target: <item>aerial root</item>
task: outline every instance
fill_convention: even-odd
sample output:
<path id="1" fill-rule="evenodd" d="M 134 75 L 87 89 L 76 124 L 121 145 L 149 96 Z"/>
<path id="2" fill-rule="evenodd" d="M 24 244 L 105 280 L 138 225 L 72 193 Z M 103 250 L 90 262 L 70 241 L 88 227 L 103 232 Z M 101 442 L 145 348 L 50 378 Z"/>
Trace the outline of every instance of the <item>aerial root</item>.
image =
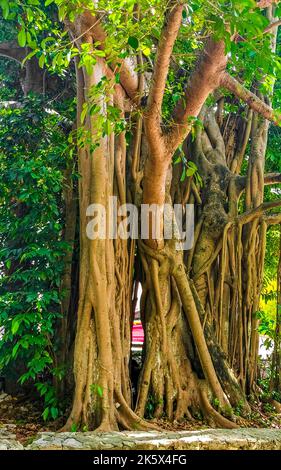
<path id="1" fill-rule="evenodd" d="M 209 401 L 206 390 L 203 390 L 201 387 L 200 392 L 200 400 L 203 413 L 206 419 L 211 425 L 215 425 L 222 428 L 231 429 L 236 429 L 240 427 L 237 424 L 221 415 L 221 414 L 212 407 Z"/>

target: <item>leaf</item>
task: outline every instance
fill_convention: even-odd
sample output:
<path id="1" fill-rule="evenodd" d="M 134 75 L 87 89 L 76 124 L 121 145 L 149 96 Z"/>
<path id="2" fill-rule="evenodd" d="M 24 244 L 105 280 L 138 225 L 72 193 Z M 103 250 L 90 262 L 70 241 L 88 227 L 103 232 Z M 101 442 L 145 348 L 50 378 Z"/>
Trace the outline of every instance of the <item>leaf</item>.
<path id="1" fill-rule="evenodd" d="M 93 64 L 87 61 L 85 64 L 84 64 L 88 75 L 91 75 L 93 72 Z"/>
<path id="2" fill-rule="evenodd" d="M 38 61 L 40 68 L 44 68 L 45 60 L 45 56 L 46 55 L 42 54 L 39 59 L 39 63 Z"/>
<path id="3" fill-rule="evenodd" d="M 151 53 L 151 49 L 147 46 L 142 46 L 141 51 L 142 49 L 142 51 L 145 56 L 149 56 Z"/>
<path id="4" fill-rule="evenodd" d="M 137 38 L 133 36 L 130 36 L 128 39 L 128 43 L 135 51 L 139 46 L 139 42 Z"/>
<path id="5" fill-rule="evenodd" d="M 176 157 L 173 161 L 174 164 L 177 164 L 181 162 L 182 160 L 180 155 Z"/>
<path id="6" fill-rule="evenodd" d="M 102 397 L 103 395 L 103 389 L 100 385 L 96 384 L 92 384 L 90 387 L 90 389 L 92 393 L 96 393 L 98 396 Z"/>
<path id="7" fill-rule="evenodd" d="M 109 136 L 111 133 L 111 123 L 109 119 L 105 121 L 104 126 L 104 131 L 105 135 Z"/>
<path id="8" fill-rule="evenodd" d="M 12 324 L 11 331 L 14 336 L 16 334 L 18 330 L 20 325 L 20 321 L 19 320 L 15 318 L 14 320 L 13 318 Z"/>
<path id="9" fill-rule="evenodd" d="M 184 168 L 181 176 L 180 181 L 183 182 L 185 180 L 186 176 L 186 168 Z"/>
<path id="10" fill-rule="evenodd" d="M 97 49 L 94 51 L 94 55 L 98 57 L 105 57 L 105 52 L 101 50 Z"/>
<path id="11" fill-rule="evenodd" d="M 58 416 L 58 408 L 54 407 L 51 407 L 50 410 L 51 417 L 55 420 Z"/>
<path id="12" fill-rule="evenodd" d="M 16 355 L 19 348 L 20 344 L 18 341 L 13 348 L 12 353 L 12 354 L 13 359 Z"/>
<path id="13" fill-rule="evenodd" d="M 49 6 L 50 4 L 54 2 L 54 0 L 46 0 L 45 2 L 45 6 Z"/>
<path id="14" fill-rule="evenodd" d="M 25 47 L 26 43 L 26 33 L 25 28 L 23 28 L 19 31 L 18 36 L 18 42 L 21 47 Z"/>
<path id="15" fill-rule="evenodd" d="M 28 7 L 26 11 L 27 13 L 27 18 L 29 22 L 32 22 L 33 18 L 34 18 L 32 10 L 29 8 Z"/>
<path id="16" fill-rule="evenodd" d="M 82 125 L 85 121 L 86 116 L 88 112 L 88 108 L 86 104 L 86 107 L 84 104 L 83 110 L 82 110 L 80 118 L 81 123 Z"/>
<path id="17" fill-rule="evenodd" d="M 6 265 L 7 269 L 9 270 L 11 266 L 11 260 L 9 260 L 11 259 L 7 260 Z"/>
<path id="18" fill-rule="evenodd" d="M 49 415 L 50 412 L 49 407 L 46 407 L 43 412 L 42 415 L 44 421 L 46 421 L 48 419 Z"/>
<path id="19" fill-rule="evenodd" d="M 22 62 L 22 66 L 29 60 L 34 56 L 35 56 L 38 51 L 38 49 L 31 51 L 23 60 Z"/>
<path id="20" fill-rule="evenodd" d="M 8 0 L 1 0 L 0 3 L 2 10 L 4 19 L 7 19 L 9 15 L 9 10 L 10 12 Z"/>

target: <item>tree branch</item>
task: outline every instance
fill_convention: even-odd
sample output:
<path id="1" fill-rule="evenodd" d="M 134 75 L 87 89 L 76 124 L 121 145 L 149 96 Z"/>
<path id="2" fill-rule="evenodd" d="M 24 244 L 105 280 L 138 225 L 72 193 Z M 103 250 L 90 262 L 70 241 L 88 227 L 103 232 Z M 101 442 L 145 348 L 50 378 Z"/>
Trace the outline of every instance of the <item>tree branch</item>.
<path id="1" fill-rule="evenodd" d="M 263 30 L 262 34 L 265 34 L 272 31 L 273 29 L 278 28 L 281 24 L 281 20 L 278 20 L 271 23 Z M 246 40 L 244 37 L 237 34 L 234 38 L 235 41 L 238 42 L 245 42 Z M 258 36 L 255 36 L 251 39 L 256 39 L 261 35 L 256 35 Z"/>
<path id="2" fill-rule="evenodd" d="M 94 15 L 89 11 L 85 11 L 80 19 L 80 26 L 79 31 L 75 31 L 74 24 L 68 20 L 65 20 L 65 25 L 72 35 L 73 43 L 83 39 L 87 36 L 92 38 L 93 42 L 100 42 L 99 48 L 103 50 L 105 49 L 107 36 L 102 26 L 101 19 Z M 121 61 L 121 66 L 118 72 L 120 72 L 120 83 L 129 98 L 135 101 L 138 93 L 138 75 L 130 58 Z M 116 69 L 116 63 L 111 63 L 111 70 Z"/>
<path id="3" fill-rule="evenodd" d="M 265 222 L 266 220 L 267 225 L 272 225 L 281 224 L 281 213 L 278 213 L 274 214 L 270 214 L 269 216 L 265 217 Z"/>
<path id="4" fill-rule="evenodd" d="M 23 60 L 29 52 L 26 47 L 24 48 L 20 47 L 16 41 L 10 41 L 8 42 L 4 42 L 0 43 L 0 56 L 3 56 L 8 58 L 13 59 L 20 63 L 22 63 Z"/>
<path id="5" fill-rule="evenodd" d="M 281 0 L 260 0 L 257 2 L 257 6 L 260 8 L 266 8 L 274 4 L 280 3 L 278 2 Z"/>
<path id="6" fill-rule="evenodd" d="M 255 208 L 249 211 L 248 211 L 241 215 L 237 217 L 237 222 L 243 225 L 250 222 L 256 218 L 262 216 L 266 212 L 271 209 L 278 207 L 281 207 L 281 200 L 276 200 L 274 201 L 266 202 Z"/>
<path id="7" fill-rule="evenodd" d="M 277 125 L 281 125 L 281 116 L 276 113 L 272 108 L 265 103 L 253 93 L 245 88 L 242 84 L 225 72 L 222 77 L 221 81 L 221 85 L 243 101 L 254 111 L 262 115 L 266 119 L 273 122 Z"/>
<path id="8" fill-rule="evenodd" d="M 264 175 L 264 185 L 268 185 L 281 184 L 281 173 L 271 173 Z M 235 181 L 237 189 L 239 194 L 243 191 L 244 191 L 247 183 L 247 176 L 242 176 L 239 175 L 235 176 Z"/>
<path id="9" fill-rule="evenodd" d="M 120 82 L 122 86 L 127 94 L 129 98 L 135 101 L 137 97 L 139 87 L 138 86 L 138 74 L 135 70 L 135 65 L 130 58 L 126 58 L 121 61 L 121 65 L 119 70 L 120 76 Z M 95 26 L 92 31 L 92 34 L 95 41 L 99 41 L 101 44 L 101 49 L 105 49 L 106 42 L 107 36 L 103 28 L 100 20 L 97 21 L 97 18 L 92 16 L 92 21 L 96 22 Z M 115 63 L 112 64 L 112 69 L 116 67 Z"/>
<path id="10" fill-rule="evenodd" d="M 145 113 L 145 124 L 147 136 L 151 143 L 161 136 L 161 114 L 163 98 L 166 85 L 166 83 L 173 47 L 178 35 L 182 20 L 183 4 L 175 4 L 172 7 L 166 18 L 166 23 L 162 31 L 157 51 L 154 70 L 148 100 L 147 107 Z"/>
<path id="11" fill-rule="evenodd" d="M 265 185 L 269 185 L 280 184 L 281 182 L 281 173 L 269 173 L 264 176 L 264 183 Z"/>
<path id="12" fill-rule="evenodd" d="M 273 29 L 279 27 L 281 24 L 281 19 L 277 21 L 275 21 L 271 23 L 264 29 L 264 33 L 268 33 L 269 32 Z"/>
<path id="13" fill-rule="evenodd" d="M 179 101 L 174 111 L 173 116 L 174 121 L 167 135 L 166 140 L 170 153 L 173 154 L 176 149 L 188 134 L 194 122 L 194 118 L 198 117 L 203 105 L 210 93 L 219 87 L 221 80 L 222 73 L 224 73 L 227 62 L 227 57 L 225 54 L 225 46 L 224 41 L 215 42 L 211 37 L 207 42 L 196 67 L 191 76 L 186 88 L 185 95 L 183 99 Z"/>
<path id="14" fill-rule="evenodd" d="M 162 32 L 157 51 L 153 76 L 152 77 L 152 82 L 148 99 L 146 115 L 147 115 L 146 119 L 150 121 L 157 120 L 160 124 L 160 119 L 163 99 L 170 62 L 174 44 L 176 40 L 182 21 L 182 17 L 183 5 L 179 4 L 173 6 L 168 15 Z"/>

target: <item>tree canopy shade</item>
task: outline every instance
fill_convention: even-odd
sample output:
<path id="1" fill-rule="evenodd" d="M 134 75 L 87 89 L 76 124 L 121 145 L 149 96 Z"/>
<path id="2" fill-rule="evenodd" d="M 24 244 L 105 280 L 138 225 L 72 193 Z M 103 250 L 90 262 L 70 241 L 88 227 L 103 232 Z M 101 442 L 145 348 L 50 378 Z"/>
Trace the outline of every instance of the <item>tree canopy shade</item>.
<path id="1" fill-rule="evenodd" d="M 23 65 L 21 84 L 24 97 L 16 97 L 16 111 L 9 106 L 1 112 L 1 137 L 7 144 L 1 146 L 1 165 L 4 173 L 1 198 L 2 221 L 10 220 L 17 206 L 16 220 L 3 229 L 2 290 L 3 364 L 7 364 L 26 349 L 45 361 L 40 369 L 33 370 L 31 358 L 21 381 L 45 372 L 47 381 L 36 386 L 46 398 L 47 411 L 55 418 L 59 411 L 54 397 L 71 397 L 72 404 L 64 429 L 83 428 L 106 431 L 120 429 L 149 429 L 157 425 L 148 418 L 175 420 L 203 418 L 213 425 L 230 428 L 239 426 L 238 414 L 246 417 L 250 412 L 251 398 L 261 395 L 258 361 L 260 304 L 265 272 L 266 242 L 271 238 L 270 226 L 280 229 L 280 78 L 281 72 L 279 27 L 281 10 L 280 2 L 247 0 L 136 1 L 128 0 L 92 1 L 36 0 L 16 1 L 1 0 L 3 31 L 0 46 L 0 55 Z M 105 207 L 106 218 L 110 217 L 110 199 L 115 196 L 117 208 L 156 204 L 160 211 L 160 231 L 153 238 L 151 218 L 147 240 L 124 239 L 119 232 L 114 240 L 107 231 L 104 237 L 88 238 L 86 230 L 92 203 Z M 164 204 L 194 205 L 195 222 L 194 243 L 190 250 L 178 249 L 177 234 L 167 241 L 164 235 Z M 136 397 L 131 392 L 131 332 L 140 285 L 142 289 L 140 306 L 145 341 Z M 18 145 L 8 121 L 20 116 L 28 126 L 29 110 L 39 98 L 40 127 L 24 131 L 24 139 Z M 25 235 L 30 223 L 28 215 L 38 211 L 42 200 L 47 206 L 35 222 L 34 241 Z M 20 175 L 22 171 L 27 172 L 23 190 L 15 184 L 13 193 L 9 184 L 11 175 Z M 20 295 L 34 277 L 35 298 L 23 299 Z M 280 373 L 280 340 L 276 341 L 274 376 Z M 26 348 L 22 342 L 25 334 L 40 338 L 39 353 L 31 340 Z M 268 392 L 275 405 L 281 399 L 279 382 Z M 72 84 L 76 89 L 76 118 L 73 117 Z M 35 147 L 27 141 L 40 136 L 40 146 Z M 30 176 L 36 181 L 40 193 L 33 192 Z M 38 305 L 50 290 L 49 303 Z M 41 254 L 43 272 L 48 271 L 41 285 Z M 280 334 L 277 307 L 276 339 Z M 22 276 L 27 270 L 31 280 Z M 126 216 L 118 214 L 119 223 Z"/>

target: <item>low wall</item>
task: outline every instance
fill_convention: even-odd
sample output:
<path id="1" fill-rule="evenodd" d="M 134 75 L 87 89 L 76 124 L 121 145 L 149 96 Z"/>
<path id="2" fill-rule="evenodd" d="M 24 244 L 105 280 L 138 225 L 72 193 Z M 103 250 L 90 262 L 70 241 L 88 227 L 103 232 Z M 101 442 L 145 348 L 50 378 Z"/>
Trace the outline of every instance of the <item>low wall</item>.
<path id="1" fill-rule="evenodd" d="M 232 430 L 216 429 L 209 429 L 197 431 L 169 432 L 128 432 L 94 433 L 87 432 L 83 433 L 59 433 L 47 432 L 41 433 L 34 439 L 32 443 L 24 447 L 20 443 L 16 441 L 15 436 L 12 432 L 6 434 L 0 429 L 0 450 L 16 449 L 21 450 L 101 450 L 149 450 L 153 449 L 166 450 L 281 450 L 281 430 L 266 429 L 244 428 Z"/>

